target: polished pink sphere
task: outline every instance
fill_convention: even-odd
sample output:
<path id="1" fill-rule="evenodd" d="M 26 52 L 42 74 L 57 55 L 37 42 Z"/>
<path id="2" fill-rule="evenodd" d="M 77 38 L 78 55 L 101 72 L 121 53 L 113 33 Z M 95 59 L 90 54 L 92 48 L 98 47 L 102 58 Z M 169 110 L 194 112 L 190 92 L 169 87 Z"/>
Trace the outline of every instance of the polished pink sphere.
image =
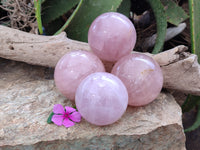
<path id="1" fill-rule="evenodd" d="M 78 86 L 83 79 L 90 74 L 94 73 L 95 72 L 104 72 L 105 70 L 103 64 L 99 58 L 91 52 L 79 50 L 75 50 L 77 51 L 73 51 L 66 54 L 59 60 L 55 68 L 54 77 L 56 86 L 61 93 L 69 99 L 72 100 L 76 99 L 75 98 L 75 93 Z"/>
<path id="2" fill-rule="evenodd" d="M 155 61 L 150 57 L 146 55 L 137 53 L 135 53 L 126 56 L 120 59 L 114 66 L 111 73 L 119 77 L 125 85 L 128 91 L 129 97 L 129 105 L 136 106 L 140 106 L 145 105 L 153 101 L 159 94 L 162 88 L 163 84 L 163 75 L 160 67 L 156 61 Z"/>
<path id="3" fill-rule="evenodd" d="M 128 103 L 128 96 L 127 89 L 119 78 L 109 73 L 103 72 L 97 72 L 99 73 L 94 73 L 85 78 L 81 83 L 78 88 L 76 92 L 76 96 L 75 100 L 76 106 L 82 117 L 92 124 L 102 126 L 111 124 L 119 120 L 126 110 Z"/>
<path id="4" fill-rule="evenodd" d="M 109 12 L 101 15 L 94 20 L 89 29 L 88 36 L 88 42 L 93 52 L 101 59 L 105 61 L 114 62 L 118 60 L 122 57 L 128 54 L 130 54 L 134 47 L 136 42 L 136 33 L 135 28 L 131 21 L 125 16 L 119 13 L 113 12 Z"/>

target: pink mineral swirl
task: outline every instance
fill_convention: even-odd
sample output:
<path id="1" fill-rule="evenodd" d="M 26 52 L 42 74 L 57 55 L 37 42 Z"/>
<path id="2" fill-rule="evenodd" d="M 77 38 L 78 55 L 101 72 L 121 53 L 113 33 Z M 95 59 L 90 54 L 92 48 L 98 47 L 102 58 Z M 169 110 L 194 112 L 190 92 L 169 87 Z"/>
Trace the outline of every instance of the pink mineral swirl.
<path id="1" fill-rule="evenodd" d="M 88 36 L 88 42 L 93 52 L 101 59 L 105 61 L 114 62 L 118 60 L 122 57 L 128 54 L 130 54 L 134 47 L 136 42 L 136 33 L 135 28 L 131 21 L 125 16 L 119 13 L 113 12 L 109 12 L 101 15 L 94 20 L 89 29 Z"/>
<path id="2" fill-rule="evenodd" d="M 68 53 L 61 58 L 58 62 L 55 68 L 54 77 L 56 86 L 61 93 L 69 99 L 72 100 L 76 99 L 75 98 L 75 93 L 78 86 L 83 79 L 90 74 L 96 72 L 104 72 L 105 70 L 103 65 L 101 61 L 97 56 L 92 53 L 87 51 L 77 50 Z"/>
<path id="3" fill-rule="evenodd" d="M 156 61 L 155 61 L 150 57 L 146 55 L 142 54 L 138 54 L 134 53 L 126 56 L 120 59 L 114 66 L 111 73 L 112 73 L 120 78 L 125 85 L 128 91 L 129 97 L 129 105 L 136 106 L 140 106 L 145 105 L 153 101 L 159 94 L 162 88 L 163 84 L 163 75 L 160 67 Z"/>
<path id="4" fill-rule="evenodd" d="M 76 106 L 81 116 L 89 122 L 96 125 L 102 126 L 111 124 L 119 120 L 126 110 L 128 103 L 128 96 L 127 89 L 119 78 L 109 73 L 101 72 L 97 72 L 99 73 L 94 73 L 85 78 L 80 84 L 77 90 L 75 100 Z"/>

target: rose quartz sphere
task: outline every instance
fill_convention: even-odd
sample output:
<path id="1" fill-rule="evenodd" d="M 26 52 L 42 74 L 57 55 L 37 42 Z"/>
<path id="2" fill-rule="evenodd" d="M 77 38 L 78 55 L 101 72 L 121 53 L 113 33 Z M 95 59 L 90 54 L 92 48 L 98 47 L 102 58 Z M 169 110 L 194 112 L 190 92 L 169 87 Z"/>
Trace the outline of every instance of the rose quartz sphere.
<path id="1" fill-rule="evenodd" d="M 136 33 L 135 28 L 131 21 L 125 16 L 119 13 L 113 12 L 109 12 L 101 15 L 94 20 L 89 29 L 88 36 L 88 42 L 93 52 L 101 59 L 105 61 L 115 62 L 125 55 L 130 54 L 134 47 L 136 42 Z"/>
<path id="2" fill-rule="evenodd" d="M 115 122 L 119 119 L 120 119 L 126 110 L 128 103 L 128 96 L 127 89 L 119 78 L 109 73 L 103 72 L 97 72 L 99 73 L 94 73 L 85 78 L 80 84 L 76 92 L 76 96 L 75 100 L 76 106 L 82 117 L 92 124 L 102 126 L 111 124 Z"/>
<path id="3" fill-rule="evenodd" d="M 66 54 L 59 60 L 55 68 L 54 77 L 56 86 L 61 93 L 69 99 L 72 100 L 76 99 L 75 98 L 75 93 L 78 86 L 83 79 L 90 74 L 91 74 L 95 72 L 104 72 L 105 70 L 103 65 L 101 61 L 97 56 L 92 53 L 87 51 L 77 50 L 75 51 L 73 51 Z"/>
<path id="4" fill-rule="evenodd" d="M 136 106 L 140 106 L 145 105 L 153 101 L 159 94 L 162 88 L 163 84 L 163 75 L 160 67 L 156 61 L 155 61 L 150 57 L 143 54 L 139 54 L 135 53 L 136 54 L 131 54 L 124 57 L 119 60 L 114 66 L 111 73 L 112 73 L 120 78 L 125 85 L 128 91 L 129 97 L 129 105 Z"/>

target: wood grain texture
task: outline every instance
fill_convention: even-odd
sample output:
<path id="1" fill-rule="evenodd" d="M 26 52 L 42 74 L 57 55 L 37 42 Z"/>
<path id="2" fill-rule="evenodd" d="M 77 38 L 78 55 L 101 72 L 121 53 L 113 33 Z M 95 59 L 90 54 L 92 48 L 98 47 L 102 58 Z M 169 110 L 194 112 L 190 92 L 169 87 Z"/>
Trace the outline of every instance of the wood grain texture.
<path id="1" fill-rule="evenodd" d="M 30 64 L 43 66 L 50 67 L 54 67 L 60 58 L 66 53 L 75 50 L 84 50 L 91 51 L 88 43 L 81 42 L 69 39 L 64 32 L 56 36 L 48 36 L 36 35 L 24 32 L 6 27 L 0 25 L 0 57 L 13 60 L 24 62 Z M 155 55 L 145 53 L 154 58 L 159 64 L 163 72 L 164 78 L 164 88 L 172 89 L 196 95 L 200 95 L 200 66 L 198 63 L 196 55 L 184 52 L 188 50 L 186 46 L 181 45 L 174 48 Z M 113 64 L 105 63 L 107 70 L 109 70 L 112 68 Z"/>

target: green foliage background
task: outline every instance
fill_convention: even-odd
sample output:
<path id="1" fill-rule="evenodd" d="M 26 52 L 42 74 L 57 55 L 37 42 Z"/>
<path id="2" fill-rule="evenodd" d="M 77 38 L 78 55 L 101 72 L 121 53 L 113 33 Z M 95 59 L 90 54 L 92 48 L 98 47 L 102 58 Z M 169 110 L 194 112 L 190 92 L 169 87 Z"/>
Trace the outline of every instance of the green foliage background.
<path id="1" fill-rule="evenodd" d="M 93 20 L 98 16 L 103 13 L 112 11 L 113 12 L 119 12 L 129 17 L 130 10 L 131 6 L 131 0 L 59 0 L 61 1 L 53 0 L 46 0 L 42 2 L 42 10 L 41 10 L 43 26 L 44 26 L 48 35 L 56 33 L 61 27 L 65 29 L 69 38 L 85 42 L 87 42 L 87 35 L 89 27 Z M 150 4 L 154 12 L 155 16 L 157 20 L 157 29 L 158 37 L 154 48 L 153 53 L 157 53 L 161 51 L 164 43 L 165 36 L 167 25 L 167 21 L 172 24 L 177 25 L 188 17 L 184 10 L 180 7 L 172 0 L 147 0 Z M 64 19 L 65 20 L 69 19 L 70 15 L 73 15 L 73 17 L 66 26 L 62 27 L 65 23 Z M 77 6 L 81 2 L 80 8 L 76 12 L 73 12 Z"/>

